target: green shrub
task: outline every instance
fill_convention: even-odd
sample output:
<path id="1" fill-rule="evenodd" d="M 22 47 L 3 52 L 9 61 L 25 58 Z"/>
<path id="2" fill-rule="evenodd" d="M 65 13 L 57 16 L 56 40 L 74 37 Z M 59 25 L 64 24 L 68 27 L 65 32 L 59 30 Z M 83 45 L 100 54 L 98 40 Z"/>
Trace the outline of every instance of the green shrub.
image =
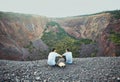
<path id="1" fill-rule="evenodd" d="M 55 33 L 54 31 L 52 32 L 53 31 L 45 32 L 44 33 L 41 39 L 51 48 L 56 48 L 58 53 L 63 54 L 65 52 L 66 48 L 68 48 L 72 51 L 73 55 L 73 57 L 79 57 L 79 53 L 80 45 L 83 44 L 89 44 L 93 43 L 93 41 L 89 39 L 77 39 L 73 37 L 72 37 L 65 32 L 64 29 L 62 29 L 60 25 L 57 23 L 53 21 L 52 22 L 48 22 L 46 25 L 46 29 L 50 26 L 52 29 L 52 26 L 58 26 L 56 27 L 58 30 L 59 31 Z"/>
<path id="2" fill-rule="evenodd" d="M 111 32 L 110 36 L 109 37 L 110 41 L 111 41 L 116 44 L 119 45 L 120 45 L 120 33 L 115 32 Z"/>
<path id="3" fill-rule="evenodd" d="M 112 11 L 107 11 L 107 12 L 112 14 L 112 16 L 116 19 L 120 19 L 120 10 L 116 10 Z"/>

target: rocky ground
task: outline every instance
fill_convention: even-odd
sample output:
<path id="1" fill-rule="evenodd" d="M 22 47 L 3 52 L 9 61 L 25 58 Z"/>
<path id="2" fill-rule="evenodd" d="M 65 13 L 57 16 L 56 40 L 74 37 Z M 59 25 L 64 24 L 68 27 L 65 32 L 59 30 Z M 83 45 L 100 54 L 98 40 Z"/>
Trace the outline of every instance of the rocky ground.
<path id="1" fill-rule="evenodd" d="M 29 61 L 16 61 L 4 60 L 0 60 L 0 82 L 120 82 L 120 57 L 97 57 L 93 58 L 75 58 L 73 59 L 74 63 L 71 65 L 66 65 L 66 67 L 64 68 L 55 67 L 51 67 L 47 65 L 47 60 L 43 60 Z"/>

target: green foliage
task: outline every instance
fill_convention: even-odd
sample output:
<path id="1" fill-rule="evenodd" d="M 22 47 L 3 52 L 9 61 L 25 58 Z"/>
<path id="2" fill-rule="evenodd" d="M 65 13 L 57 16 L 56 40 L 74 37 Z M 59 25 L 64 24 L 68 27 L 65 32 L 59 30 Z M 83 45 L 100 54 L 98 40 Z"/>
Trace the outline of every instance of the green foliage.
<path id="1" fill-rule="evenodd" d="M 55 26 L 56 24 L 58 31 L 59 29 L 59 32 L 55 32 L 57 33 L 51 31 L 49 32 L 45 32 L 41 39 L 48 45 L 51 46 L 54 44 L 55 44 L 60 40 L 65 37 L 68 36 L 65 31 L 61 28 L 59 24 L 55 22 L 49 22 L 46 24 L 46 28 L 50 25 L 51 26 Z"/>
<path id="2" fill-rule="evenodd" d="M 74 54 L 76 54 L 77 50 L 80 46 L 79 45 L 75 45 L 76 40 L 72 38 L 67 36 L 68 37 L 63 38 L 63 39 L 58 41 L 56 45 L 55 43 L 54 47 L 58 49 L 56 50 L 61 54 L 63 54 L 68 47 L 73 53 Z"/>
<path id="3" fill-rule="evenodd" d="M 96 57 L 98 51 L 99 50 L 95 48 L 95 50 L 91 55 L 91 57 Z"/>
<path id="4" fill-rule="evenodd" d="M 112 14 L 114 18 L 119 19 L 120 19 L 120 10 L 116 10 L 112 11 L 107 11 L 107 12 Z"/>
<path id="5" fill-rule="evenodd" d="M 46 26 L 46 27 L 51 26 L 55 26 L 56 24 L 59 28 L 61 26 L 57 23 L 53 21 L 51 21 L 47 23 Z"/>
<path id="6" fill-rule="evenodd" d="M 68 48 L 72 51 L 73 55 L 73 57 L 79 57 L 79 53 L 80 45 L 83 44 L 91 44 L 92 42 L 92 40 L 88 39 L 77 39 L 70 36 L 64 31 L 65 30 L 61 28 L 59 24 L 53 21 L 52 22 L 48 22 L 46 25 L 46 29 L 50 26 L 52 29 L 52 26 L 57 26 L 58 32 L 55 33 L 54 31 L 52 32 L 53 31 L 45 32 L 41 39 L 51 48 L 56 48 L 58 53 L 63 54 L 65 52 L 66 48 Z"/>
<path id="7" fill-rule="evenodd" d="M 115 33 L 112 29 L 110 32 L 109 40 L 113 42 L 115 44 L 116 44 L 115 52 L 116 56 L 120 56 L 120 46 L 119 48 L 120 44 L 120 33 L 116 32 Z"/>
<path id="8" fill-rule="evenodd" d="M 26 14 L 15 13 L 9 12 L 0 12 L 0 17 L 1 19 L 14 20 L 16 21 L 22 19 L 22 18 L 25 19 L 29 19 L 33 16 L 32 15 Z"/>
<path id="9" fill-rule="evenodd" d="M 79 45 L 80 44 L 90 44 L 95 43 L 90 39 L 79 39 L 79 41 L 77 41 Z"/>
<path id="10" fill-rule="evenodd" d="M 109 39 L 113 42 L 118 45 L 120 45 L 120 33 L 115 32 L 111 32 Z"/>
<path id="11" fill-rule="evenodd" d="M 116 19 L 120 19 L 120 10 L 114 10 L 112 11 L 103 11 L 98 13 L 90 14 L 82 15 L 74 16 L 72 17 L 77 17 L 90 16 L 100 14 L 104 13 L 108 13 L 112 14 L 112 16 Z"/>
<path id="12" fill-rule="evenodd" d="M 96 57 L 96 53 L 92 53 L 91 56 L 92 57 Z"/>
<path id="13" fill-rule="evenodd" d="M 2 12 L 0 12 L 0 18 L 6 17 L 4 16 L 6 15 Z"/>

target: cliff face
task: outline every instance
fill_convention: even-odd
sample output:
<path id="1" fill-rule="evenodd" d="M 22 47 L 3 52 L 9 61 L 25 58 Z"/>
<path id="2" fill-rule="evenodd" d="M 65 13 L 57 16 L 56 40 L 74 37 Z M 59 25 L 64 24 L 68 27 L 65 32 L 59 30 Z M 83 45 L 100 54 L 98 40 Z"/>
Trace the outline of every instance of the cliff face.
<path id="1" fill-rule="evenodd" d="M 70 44 L 72 48 L 76 50 L 75 52 L 76 52 L 83 55 L 83 57 L 100 56 L 120 56 L 120 20 L 118 19 L 113 19 L 111 14 L 109 13 L 102 13 L 94 15 L 84 16 L 69 17 L 57 19 L 50 19 L 45 17 L 34 15 L 30 15 L 11 13 L 6 13 L 0 12 L 0 59 L 22 60 L 33 60 L 47 58 L 49 48 L 47 47 L 55 46 L 52 44 L 57 44 L 55 45 L 59 48 L 67 47 L 65 46 Z M 90 40 L 87 40 L 89 44 L 84 44 L 87 42 L 82 42 L 81 38 L 87 39 L 92 39 Z M 91 45 L 91 40 L 93 41 L 97 44 L 92 44 Z M 82 43 L 83 43 L 83 45 L 78 45 Z M 50 45 L 46 45 L 47 43 L 50 44 Z M 60 45 L 57 43 L 58 41 Z M 84 40 L 82 41 L 87 41 L 85 40 Z M 66 41 L 66 45 L 65 44 Z"/>
<path id="2" fill-rule="evenodd" d="M 67 33 L 77 38 L 88 38 L 94 40 L 96 40 L 97 39 L 99 35 L 101 35 L 103 31 L 107 26 L 109 24 L 110 18 L 110 14 L 106 13 L 101 14 L 93 15 L 89 16 L 77 17 L 66 18 L 62 20 L 60 20 L 58 21 L 63 28 L 64 28 Z"/>
<path id="3" fill-rule="evenodd" d="M 30 46 L 26 48 L 26 46 L 30 45 L 30 41 L 31 42 L 35 43 L 33 42 L 40 38 L 41 37 L 43 32 L 44 26 L 48 20 L 46 19 L 48 18 L 38 16 L 30 15 L 19 14 L 11 13 L 2 13 L 1 11 L 0 16 L 0 58 L 7 59 L 12 59 L 19 60 L 24 59 L 25 55 L 27 57 L 24 53 L 28 53 L 26 52 L 30 51 L 31 46 Z M 42 45 L 42 46 L 46 46 L 46 48 L 48 47 L 46 45 Z M 31 54 L 33 53 L 29 53 L 27 54 Z M 46 49 L 42 49 L 45 50 L 46 50 Z M 41 46 L 40 44 L 39 46 Z"/>
<path id="4" fill-rule="evenodd" d="M 89 52 L 89 51 L 92 47 L 93 45 L 89 46 L 91 45 L 80 46 L 82 47 L 80 48 L 85 50 L 80 50 L 80 54 L 83 55 L 83 54 L 89 56 L 93 54 L 93 55 L 96 54 L 96 56 L 120 56 L 120 51 L 119 53 L 120 48 L 120 44 L 115 45 L 117 44 L 111 40 L 110 41 L 111 35 L 111 30 L 118 34 L 120 33 L 120 20 L 113 19 L 112 15 L 109 13 L 103 13 L 99 14 L 86 16 L 76 17 L 70 17 L 57 20 L 61 26 L 63 28 L 64 28 L 67 33 L 74 37 L 78 39 L 84 38 L 91 39 L 94 41 L 96 41 L 97 45 L 95 49 L 94 48 L 94 52 L 88 53 L 88 54 L 84 52 Z M 120 41 L 120 35 L 117 35 L 117 38 L 116 36 L 114 37 L 119 39 L 117 40 Z M 85 46 L 88 46 L 86 49 Z M 83 52 L 85 53 L 82 53 Z"/>
<path id="5" fill-rule="evenodd" d="M 99 48 L 100 50 L 98 54 L 99 56 L 103 55 L 104 56 L 120 56 L 120 20 L 111 20 L 110 24 L 108 25 L 102 33 L 101 37 L 100 35 L 99 44 Z"/>

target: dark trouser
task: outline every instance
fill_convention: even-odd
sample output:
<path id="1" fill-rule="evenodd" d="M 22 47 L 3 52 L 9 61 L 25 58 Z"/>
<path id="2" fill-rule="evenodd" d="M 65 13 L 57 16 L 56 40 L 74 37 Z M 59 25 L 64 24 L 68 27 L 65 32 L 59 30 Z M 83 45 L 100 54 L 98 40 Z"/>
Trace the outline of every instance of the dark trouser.
<path id="1" fill-rule="evenodd" d="M 57 61 L 58 62 L 60 57 L 56 57 L 55 62 L 57 65 Z"/>
<path id="2" fill-rule="evenodd" d="M 55 65 L 52 65 L 52 67 L 55 67 L 59 65 L 57 64 L 59 60 L 60 57 L 56 57 L 55 60 Z"/>
<path id="3" fill-rule="evenodd" d="M 65 63 L 66 61 L 66 56 L 63 56 L 64 60 Z"/>

